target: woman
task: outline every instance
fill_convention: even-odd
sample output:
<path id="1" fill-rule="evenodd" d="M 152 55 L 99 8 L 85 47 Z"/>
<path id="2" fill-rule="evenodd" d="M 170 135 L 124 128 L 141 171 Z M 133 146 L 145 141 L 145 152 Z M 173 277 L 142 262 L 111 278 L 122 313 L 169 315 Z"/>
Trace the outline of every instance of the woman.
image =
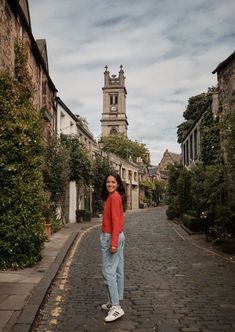
<path id="1" fill-rule="evenodd" d="M 102 309 L 108 311 L 108 315 L 104 318 L 107 323 L 113 321 L 124 315 L 124 312 L 120 305 L 119 301 L 123 299 L 124 285 L 124 266 L 123 253 L 125 237 L 123 231 L 124 218 L 123 207 L 125 203 L 125 191 L 120 176 L 115 173 L 109 173 L 106 177 L 103 184 L 102 195 L 104 202 L 102 230 L 100 238 L 102 255 L 102 268 L 107 294 L 107 303 L 102 305 Z"/>

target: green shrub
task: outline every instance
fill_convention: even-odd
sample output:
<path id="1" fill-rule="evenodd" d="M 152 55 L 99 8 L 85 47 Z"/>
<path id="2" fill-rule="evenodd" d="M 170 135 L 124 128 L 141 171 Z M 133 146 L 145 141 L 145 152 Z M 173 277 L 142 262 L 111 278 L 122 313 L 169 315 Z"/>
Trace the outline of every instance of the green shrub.
<path id="1" fill-rule="evenodd" d="M 217 206 L 216 210 L 216 214 L 213 226 L 211 227 L 210 228 L 210 233 L 214 235 L 215 241 L 215 242 L 219 242 L 224 240 L 225 239 L 233 237 L 235 238 L 235 209 L 234 207 L 224 206 Z"/>
<path id="2" fill-rule="evenodd" d="M 12 78 L 6 74 L 0 74 L 0 146 L 0 205 L 1 209 L 0 214 L 0 268 L 19 268 L 31 265 L 41 258 L 41 250 L 44 239 L 43 232 L 43 217 L 42 213 L 44 201 L 44 196 L 42 175 L 43 155 L 42 128 L 40 116 L 32 104 L 32 90 L 23 59 L 22 51 L 18 45 L 16 51 L 16 69 L 15 78 Z"/>
<path id="3" fill-rule="evenodd" d="M 94 216 L 98 216 L 102 213 L 103 207 L 103 201 L 101 198 L 101 193 L 104 180 L 107 174 L 113 171 L 114 171 L 114 169 L 110 162 L 108 158 L 98 155 L 97 154 L 94 160 L 93 159 L 92 172 L 93 173 L 92 180 L 92 185 L 93 189 L 92 196 L 92 206 L 93 214 Z"/>
<path id="4" fill-rule="evenodd" d="M 184 225 L 190 230 L 194 232 L 198 232 L 203 230 L 203 222 L 202 224 L 201 220 L 194 216 L 186 213 L 185 212 L 182 216 L 182 220 Z"/>
<path id="5" fill-rule="evenodd" d="M 169 220 L 175 219 L 175 218 L 179 216 L 179 210 L 174 207 L 175 206 L 169 205 L 166 211 L 167 217 Z"/>

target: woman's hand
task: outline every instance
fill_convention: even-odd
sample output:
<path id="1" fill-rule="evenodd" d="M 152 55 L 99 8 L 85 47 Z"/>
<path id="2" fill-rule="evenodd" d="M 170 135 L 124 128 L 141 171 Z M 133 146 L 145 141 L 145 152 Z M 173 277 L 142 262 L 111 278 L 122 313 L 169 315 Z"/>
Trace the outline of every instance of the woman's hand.
<path id="1" fill-rule="evenodd" d="M 110 253 L 113 254 L 117 252 L 118 248 L 114 246 L 111 246 L 110 249 Z"/>

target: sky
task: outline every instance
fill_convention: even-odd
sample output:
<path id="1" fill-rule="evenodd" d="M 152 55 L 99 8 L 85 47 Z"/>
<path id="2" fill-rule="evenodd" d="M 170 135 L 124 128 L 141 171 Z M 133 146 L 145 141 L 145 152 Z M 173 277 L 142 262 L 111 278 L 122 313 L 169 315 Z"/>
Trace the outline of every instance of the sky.
<path id="1" fill-rule="evenodd" d="M 234 19 L 235 7 L 235 0 L 71 0 L 29 0 L 32 31 L 35 39 L 46 39 L 49 64 L 49 73 L 58 91 L 58 95 L 74 114 L 78 114 L 87 120 L 89 128 L 97 140 L 101 134 L 101 126 L 100 122 L 103 105 L 104 68 L 107 64 L 110 75 L 118 75 L 122 63 L 126 79 L 127 99 L 128 137 L 146 145 L 150 152 L 152 165 L 157 165 L 161 160 L 164 152 L 167 148 L 170 152 L 180 153 L 180 146 L 177 142 L 177 126 L 184 121 L 183 114 L 190 97 L 207 91 L 208 87 L 217 85 L 217 77 L 211 72 L 234 51 L 235 29 Z"/>

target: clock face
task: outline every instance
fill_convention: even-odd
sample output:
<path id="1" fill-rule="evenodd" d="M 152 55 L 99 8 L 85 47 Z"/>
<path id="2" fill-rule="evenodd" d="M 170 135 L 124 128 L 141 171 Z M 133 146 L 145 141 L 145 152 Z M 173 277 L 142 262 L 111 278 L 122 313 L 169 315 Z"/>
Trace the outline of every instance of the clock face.
<path id="1" fill-rule="evenodd" d="M 113 105 L 111 108 L 111 111 L 117 111 L 117 107 Z"/>

